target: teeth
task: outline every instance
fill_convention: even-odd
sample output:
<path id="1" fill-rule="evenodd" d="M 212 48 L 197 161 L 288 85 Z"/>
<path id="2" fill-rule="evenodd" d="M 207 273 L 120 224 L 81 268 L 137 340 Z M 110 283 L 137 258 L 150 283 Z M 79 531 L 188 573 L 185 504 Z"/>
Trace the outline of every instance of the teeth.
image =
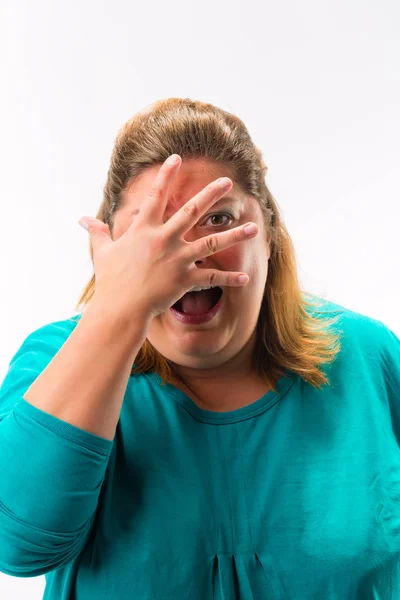
<path id="1" fill-rule="evenodd" d="M 220 287 L 218 286 L 209 286 L 207 287 L 196 287 L 191 289 L 191 291 L 200 291 L 210 289 L 217 287 Z"/>

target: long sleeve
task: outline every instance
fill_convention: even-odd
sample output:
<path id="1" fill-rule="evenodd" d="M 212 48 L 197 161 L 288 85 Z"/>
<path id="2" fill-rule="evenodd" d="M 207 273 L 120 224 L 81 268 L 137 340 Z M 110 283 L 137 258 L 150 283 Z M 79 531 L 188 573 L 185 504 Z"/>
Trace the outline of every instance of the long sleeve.
<path id="1" fill-rule="evenodd" d="M 80 429 L 37 408 L 24 400 L 23 395 L 37 377 L 46 367 L 66 340 L 73 328 L 67 322 L 49 324 L 30 334 L 11 360 L 8 371 L 0 387 L 0 571 L 16 577 L 34 577 L 65 565 L 78 555 L 86 543 L 94 518 L 105 473 L 114 442 Z"/>
<path id="2" fill-rule="evenodd" d="M 204 410 L 174 384 L 164 384 L 156 371 L 135 374 L 128 382 L 114 441 L 105 440 L 45 414 L 23 400 L 24 391 L 59 349 L 71 329 L 70 321 L 56 323 L 30 335 L 14 358 L 0 392 L 0 570 L 23 578 L 46 573 L 45 600 L 164 598 L 179 600 L 257 600 L 261 598 L 356 600 L 400 599 L 400 340 L 384 323 L 334 304 L 322 311 L 329 317 L 340 315 L 341 351 L 327 369 L 329 384 L 318 390 L 295 373 L 286 370 L 275 387 L 240 408 L 225 412 Z"/>
<path id="3" fill-rule="evenodd" d="M 392 427 L 400 447 L 400 340 L 392 330 L 385 326 L 383 330 L 385 344 L 382 345 L 382 349 L 380 355 L 382 362 L 382 366 L 383 380 L 382 385 L 384 385 L 389 402 L 392 420 Z"/>

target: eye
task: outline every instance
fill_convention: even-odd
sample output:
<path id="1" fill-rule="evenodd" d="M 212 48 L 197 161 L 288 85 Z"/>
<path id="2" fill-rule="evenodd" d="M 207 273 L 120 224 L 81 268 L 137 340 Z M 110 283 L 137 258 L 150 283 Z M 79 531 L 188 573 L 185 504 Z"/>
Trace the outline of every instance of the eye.
<path id="1" fill-rule="evenodd" d="M 216 218 L 221 218 L 221 216 L 225 216 L 226 217 L 231 221 L 235 218 L 231 215 L 227 213 L 216 213 L 212 215 L 211 215 L 207 218 L 207 222 L 209 219 Z M 218 224 L 216 226 L 223 226 L 228 224 L 226 223 Z M 215 225 L 215 223 L 213 224 Z"/>

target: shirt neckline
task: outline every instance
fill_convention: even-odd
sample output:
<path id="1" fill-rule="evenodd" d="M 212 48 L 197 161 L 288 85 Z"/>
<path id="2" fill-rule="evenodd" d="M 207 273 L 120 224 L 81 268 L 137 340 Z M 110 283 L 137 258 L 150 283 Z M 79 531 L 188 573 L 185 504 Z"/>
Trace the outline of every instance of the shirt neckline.
<path id="1" fill-rule="evenodd" d="M 280 400 L 290 389 L 298 376 L 287 369 L 276 384 L 276 391 L 270 390 L 259 399 L 246 406 L 231 411 L 217 412 L 200 408 L 187 394 L 172 384 L 168 383 L 163 386 L 161 376 L 154 371 L 143 374 L 153 383 L 162 388 L 163 391 L 186 409 L 193 417 L 202 422 L 214 424 L 224 424 L 233 423 L 254 417 L 270 408 Z"/>

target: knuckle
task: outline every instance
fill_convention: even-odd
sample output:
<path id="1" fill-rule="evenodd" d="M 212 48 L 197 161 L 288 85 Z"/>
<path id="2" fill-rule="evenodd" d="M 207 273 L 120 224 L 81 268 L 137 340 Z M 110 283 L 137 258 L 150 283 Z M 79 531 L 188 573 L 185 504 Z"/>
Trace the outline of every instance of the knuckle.
<path id="1" fill-rule="evenodd" d="M 199 210 L 195 202 L 187 202 L 183 207 L 183 211 L 190 217 L 197 217 L 199 213 Z"/>
<path id="2" fill-rule="evenodd" d="M 215 237 L 215 236 L 211 236 L 207 238 L 205 238 L 204 242 L 205 248 L 207 251 L 211 251 L 213 254 L 217 252 L 219 244 L 218 245 L 218 241 Z"/>
<path id="3" fill-rule="evenodd" d="M 216 285 L 216 283 L 217 273 L 215 271 L 211 271 L 209 274 L 209 280 L 208 285 L 213 286 L 211 285 Z"/>
<path id="4" fill-rule="evenodd" d="M 154 199 L 159 199 L 161 195 L 162 191 L 159 185 L 154 185 L 150 191 L 148 195 L 149 198 Z"/>

